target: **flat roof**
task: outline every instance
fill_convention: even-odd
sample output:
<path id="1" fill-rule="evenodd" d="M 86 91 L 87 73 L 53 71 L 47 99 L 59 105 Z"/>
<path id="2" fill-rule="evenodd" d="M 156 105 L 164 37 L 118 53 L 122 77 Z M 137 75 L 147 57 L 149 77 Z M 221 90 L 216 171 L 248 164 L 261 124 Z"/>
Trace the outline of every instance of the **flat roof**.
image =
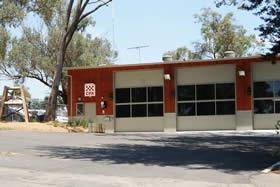
<path id="1" fill-rule="evenodd" d="M 244 62 L 245 62 L 248 60 L 252 61 L 256 60 L 256 62 L 262 60 L 266 61 L 267 60 L 271 60 L 275 59 L 276 60 L 280 60 L 280 56 L 274 57 L 268 57 L 262 56 L 258 55 L 260 56 L 241 57 L 226 58 L 216 59 L 208 59 L 196 60 L 176 61 L 166 61 L 147 63 L 127 64 L 118 64 L 106 65 L 92 66 L 72 67 L 64 67 L 65 70 L 70 70 L 89 69 L 109 68 L 118 67 L 124 67 L 143 66 L 157 65 L 174 64 L 189 64 L 200 63 L 200 64 L 208 62 L 213 62 L 213 64 L 221 63 L 235 63 L 235 61 Z"/>

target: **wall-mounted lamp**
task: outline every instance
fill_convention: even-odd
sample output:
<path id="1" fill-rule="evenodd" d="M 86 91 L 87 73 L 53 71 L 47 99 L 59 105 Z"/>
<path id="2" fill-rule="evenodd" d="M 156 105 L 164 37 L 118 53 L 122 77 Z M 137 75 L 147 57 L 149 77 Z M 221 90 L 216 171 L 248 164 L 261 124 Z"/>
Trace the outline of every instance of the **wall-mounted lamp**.
<path id="1" fill-rule="evenodd" d="M 244 70 L 239 70 L 238 73 L 240 77 L 244 77 L 246 74 Z"/>
<path id="2" fill-rule="evenodd" d="M 79 100 L 79 102 L 83 99 L 79 96 L 77 99 L 78 102 Z"/>
<path id="3" fill-rule="evenodd" d="M 167 80 L 171 80 L 171 78 L 170 74 L 164 74 L 164 79 Z"/>

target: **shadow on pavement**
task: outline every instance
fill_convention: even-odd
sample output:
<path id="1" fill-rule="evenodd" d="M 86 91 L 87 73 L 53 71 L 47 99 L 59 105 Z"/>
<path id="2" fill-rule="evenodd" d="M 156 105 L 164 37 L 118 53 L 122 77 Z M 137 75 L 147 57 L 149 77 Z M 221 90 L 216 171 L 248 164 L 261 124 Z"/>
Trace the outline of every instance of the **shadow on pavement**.
<path id="1" fill-rule="evenodd" d="M 175 166 L 179 167 L 200 169 L 209 168 L 223 170 L 227 172 L 252 171 L 261 170 L 269 166 L 277 161 L 277 158 L 273 154 L 276 149 L 279 149 L 279 138 L 275 137 L 239 136 L 225 136 L 209 135 L 205 136 L 193 135 L 181 135 L 176 137 L 164 137 L 147 139 L 141 136 L 134 140 L 129 139 L 128 143 L 114 144 L 105 144 L 98 147 L 80 147 L 58 146 L 44 146 L 34 148 L 39 151 L 40 156 L 55 158 L 68 159 L 90 160 L 94 162 L 100 161 L 105 162 L 108 164 L 138 164 L 164 166 Z M 140 144 L 137 140 L 142 141 Z"/>

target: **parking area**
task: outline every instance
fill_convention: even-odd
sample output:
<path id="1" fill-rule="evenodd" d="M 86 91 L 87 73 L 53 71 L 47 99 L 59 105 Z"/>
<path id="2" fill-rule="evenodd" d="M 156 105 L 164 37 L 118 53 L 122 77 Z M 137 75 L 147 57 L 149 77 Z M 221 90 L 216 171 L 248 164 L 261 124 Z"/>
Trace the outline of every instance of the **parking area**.
<path id="1" fill-rule="evenodd" d="M 196 186 L 275 186 L 280 185 L 280 176 L 275 174 L 263 174 L 259 172 L 279 160 L 274 154 L 275 150 L 279 149 L 280 139 L 274 131 L 242 132 L 229 131 L 225 132 L 207 132 L 169 133 L 105 134 L 81 134 L 45 133 L 6 131 L 0 131 L 0 180 L 2 184 L 10 185 L 43 186 L 47 185 L 72 186 L 124 186 L 153 186 L 157 185 L 166 186 L 174 185 L 181 186 L 189 185 Z"/>

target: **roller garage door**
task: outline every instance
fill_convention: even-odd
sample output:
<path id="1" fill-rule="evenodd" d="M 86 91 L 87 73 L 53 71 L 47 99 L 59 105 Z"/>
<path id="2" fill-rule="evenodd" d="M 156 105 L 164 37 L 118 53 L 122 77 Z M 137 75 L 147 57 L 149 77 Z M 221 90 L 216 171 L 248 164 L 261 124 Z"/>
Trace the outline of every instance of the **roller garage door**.
<path id="1" fill-rule="evenodd" d="M 163 70 L 159 69 L 154 70 L 148 70 L 126 71 L 115 72 L 115 130 L 118 132 L 154 132 L 163 131 L 163 114 L 164 110 L 163 95 Z"/>
<path id="2" fill-rule="evenodd" d="M 177 69 L 177 92 L 176 96 L 177 102 L 177 131 L 198 130 L 235 130 L 236 126 L 235 111 L 236 113 L 235 90 L 235 65 L 212 65 L 210 66 L 201 67 L 181 68 Z"/>

